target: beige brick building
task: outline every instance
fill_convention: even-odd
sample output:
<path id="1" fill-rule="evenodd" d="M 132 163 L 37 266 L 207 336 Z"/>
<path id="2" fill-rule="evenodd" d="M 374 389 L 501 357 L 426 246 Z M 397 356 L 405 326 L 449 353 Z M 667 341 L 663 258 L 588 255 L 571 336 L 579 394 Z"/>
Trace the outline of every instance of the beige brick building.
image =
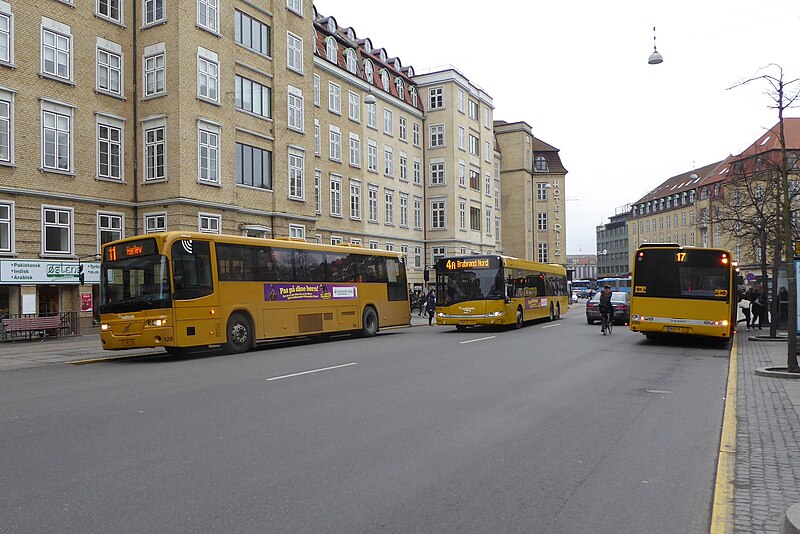
<path id="1" fill-rule="evenodd" d="M 454 68 L 418 75 L 414 79 L 424 100 L 425 110 L 425 167 L 428 261 L 431 266 L 440 258 L 455 255 L 501 253 L 501 194 L 499 164 L 496 158 L 493 124 L 493 103 L 489 95 Z"/>
<path id="2" fill-rule="evenodd" d="M 95 257 L 102 243 L 127 236 L 165 230 L 194 230 L 266 237 L 293 236 L 326 243 L 347 243 L 406 252 L 411 283 L 421 284 L 425 267 L 444 254 L 502 252 L 500 166 L 494 138 L 491 97 L 454 69 L 418 76 L 395 56 L 321 13 L 307 0 L 148 0 L 0 0 L 0 314 L 76 312 L 88 325 L 100 271 Z M 86 283 L 79 285 L 78 262 L 84 264 Z"/>
<path id="3" fill-rule="evenodd" d="M 495 121 L 494 128 L 501 158 L 500 173 L 503 186 L 502 193 L 503 214 L 502 223 L 502 249 L 509 255 L 534 261 L 567 265 L 566 244 L 565 185 L 566 170 L 561 162 L 558 149 L 538 139 L 533 135 L 531 126 L 524 122 L 508 123 L 504 121 Z"/>

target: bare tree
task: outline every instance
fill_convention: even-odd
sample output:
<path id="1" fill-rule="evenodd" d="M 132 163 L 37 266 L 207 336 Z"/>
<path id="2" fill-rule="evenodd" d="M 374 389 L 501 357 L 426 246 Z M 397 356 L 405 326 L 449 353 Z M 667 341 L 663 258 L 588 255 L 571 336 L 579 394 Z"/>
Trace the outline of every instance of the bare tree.
<path id="1" fill-rule="evenodd" d="M 777 158 L 772 159 L 765 157 L 760 160 L 770 162 L 771 171 L 766 171 L 767 176 L 763 181 L 757 173 L 755 183 L 763 182 L 774 185 L 768 198 L 774 199 L 774 205 L 767 207 L 765 202 L 765 212 L 771 212 L 770 218 L 772 222 L 766 236 L 774 236 L 774 268 L 782 259 L 789 286 L 788 311 L 788 332 L 787 369 L 792 372 L 800 372 L 797 355 L 797 283 L 792 260 L 794 256 L 794 232 L 792 226 L 792 213 L 798 209 L 792 197 L 796 190 L 792 185 L 789 177 L 790 171 L 794 170 L 794 161 L 790 163 L 787 156 L 785 133 L 784 112 L 793 106 L 800 95 L 800 89 L 797 85 L 800 78 L 785 81 L 783 68 L 775 63 L 759 69 L 759 74 L 741 81 L 728 89 L 732 89 L 757 82 L 766 84 L 768 88 L 766 92 L 771 101 L 769 108 L 777 110 L 779 121 L 773 134 L 778 136 L 780 150 Z M 777 317 L 777 299 L 773 283 L 773 317 Z M 758 162 L 756 157 L 754 165 Z"/>

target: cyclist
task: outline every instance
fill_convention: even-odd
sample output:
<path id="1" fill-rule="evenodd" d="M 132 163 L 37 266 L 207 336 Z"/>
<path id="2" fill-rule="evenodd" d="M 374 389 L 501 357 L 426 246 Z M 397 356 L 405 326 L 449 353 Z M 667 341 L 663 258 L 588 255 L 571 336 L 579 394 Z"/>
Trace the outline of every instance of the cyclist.
<path id="1" fill-rule="evenodd" d="M 614 312 L 613 306 L 611 301 L 612 293 L 610 285 L 606 284 L 603 288 L 600 294 L 598 308 L 602 316 L 601 327 L 601 331 L 605 334 L 606 325 L 612 324 Z"/>

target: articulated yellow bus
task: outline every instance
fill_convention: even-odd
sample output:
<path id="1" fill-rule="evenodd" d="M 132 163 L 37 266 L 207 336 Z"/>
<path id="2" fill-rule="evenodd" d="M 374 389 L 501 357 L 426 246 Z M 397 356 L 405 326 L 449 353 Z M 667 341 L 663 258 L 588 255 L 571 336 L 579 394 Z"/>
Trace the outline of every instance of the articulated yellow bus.
<path id="1" fill-rule="evenodd" d="M 731 339 L 735 328 L 736 284 L 735 268 L 730 254 L 727 250 L 679 246 L 675 244 L 644 244 L 636 250 L 633 271 L 630 330 L 640 332 L 649 338 L 658 335 L 685 335 L 706 336 Z"/>
<path id="2" fill-rule="evenodd" d="M 542 318 L 557 319 L 568 310 L 569 301 L 565 268 L 558 265 L 533 262 L 497 255 L 442 258 L 436 264 L 436 289 L 437 303 L 436 316 L 437 324 L 454 325 L 460 332 L 472 326 L 487 325 L 513 325 L 517 328 L 522 327 L 525 321 Z"/>
<path id="3" fill-rule="evenodd" d="M 129 238 L 105 244 L 102 249 L 99 314 L 100 313 L 102 347 L 110 350 L 161 346 L 171 353 L 182 353 L 193 348 L 220 345 L 232 354 L 247 351 L 260 341 L 299 336 L 352 332 L 368 337 L 374 336 L 380 327 L 411 324 L 405 262 L 401 253 L 285 240 L 264 239 L 188 232 L 166 232 Z"/>

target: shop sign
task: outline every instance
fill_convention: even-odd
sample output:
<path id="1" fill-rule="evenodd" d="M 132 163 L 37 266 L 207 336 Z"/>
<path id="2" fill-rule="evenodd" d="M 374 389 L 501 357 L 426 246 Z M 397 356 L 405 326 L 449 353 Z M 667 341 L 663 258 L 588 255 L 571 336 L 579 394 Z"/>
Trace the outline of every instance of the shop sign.
<path id="1" fill-rule="evenodd" d="M 0 260 L 0 284 L 79 284 L 79 262 L 75 261 L 12 260 Z M 95 284 L 100 282 L 100 262 L 86 262 L 80 264 L 84 267 L 85 284 Z"/>

